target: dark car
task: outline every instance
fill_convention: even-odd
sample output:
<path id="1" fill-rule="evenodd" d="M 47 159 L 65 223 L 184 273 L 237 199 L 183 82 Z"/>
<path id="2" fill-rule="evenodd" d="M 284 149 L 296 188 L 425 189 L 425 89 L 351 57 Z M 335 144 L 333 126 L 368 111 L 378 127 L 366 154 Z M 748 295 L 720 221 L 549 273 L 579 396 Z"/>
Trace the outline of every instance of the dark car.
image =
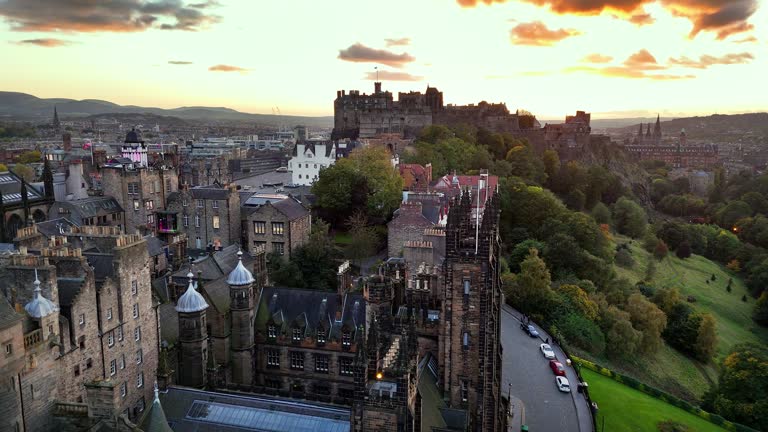
<path id="1" fill-rule="evenodd" d="M 524 329 L 529 336 L 534 338 L 539 336 L 539 334 L 538 332 L 533 325 L 527 325 Z"/>
<path id="2" fill-rule="evenodd" d="M 556 376 L 565 376 L 565 370 L 563 366 L 560 362 L 554 360 L 550 360 L 549 365 L 551 369 Z"/>

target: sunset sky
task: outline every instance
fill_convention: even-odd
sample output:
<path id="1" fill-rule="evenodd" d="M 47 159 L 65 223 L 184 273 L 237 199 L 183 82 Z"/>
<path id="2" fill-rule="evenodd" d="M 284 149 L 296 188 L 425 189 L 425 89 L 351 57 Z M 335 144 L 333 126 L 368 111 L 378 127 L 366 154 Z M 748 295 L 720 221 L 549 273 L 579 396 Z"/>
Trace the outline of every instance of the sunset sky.
<path id="1" fill-rule="evenodd" d="M 25 92 L 44 98 L 105 99 L 116 103 L 171 108 L 181 106 L 224 106 L 247 112 L 268 113 L 277 106 L 283 114 L 332 115 L 336 89 L 372 91 L 377 66 L 384 88 L 393 92 L 425 89 L 427 83 L 443 91 L 445 103 L 505 102 L 510 109 L 526 109 L 545 119 L 560 118 L 581 108 L 600 117 L 700 114 L 765 111 L 768 107 L 768 61 L 766 57 L 768 9 L 762 0 L 647 0 L 386 0 L 273 0 L 157 0 L 0 0 L 0 59 L 0 90 Z"/>

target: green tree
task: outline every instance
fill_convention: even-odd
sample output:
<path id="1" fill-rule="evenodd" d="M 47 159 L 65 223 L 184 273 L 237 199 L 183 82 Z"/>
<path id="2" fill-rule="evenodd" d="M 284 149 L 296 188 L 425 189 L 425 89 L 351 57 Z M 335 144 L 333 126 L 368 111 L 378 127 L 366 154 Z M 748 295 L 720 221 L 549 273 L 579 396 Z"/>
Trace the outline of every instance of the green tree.
<path id="1" fill-rule="evenodd" d="M 36 150 L 31 150 L 33 151 L 28 151 L 21 154 L 17 157 L 17 162 L 21 164 L 26 164 L 42 162 L 42 155 L 40 151 Z"/>
<path id="2" fill-rule="evenodd" d="M 368 187 L 367 215 L 387 219 L 402 201 L 403 180 L 398 171 L 392 166 L 389 153 L 382 147 L 364 147 L 353 150 L 349 157 L 337 162 L 343 164 L 347 163 L 352 164 L 356 171 L 366 179 Z"/>
<path id="3" fill-rule="evenodd" d="M 351 164 L 343 163 L 337 163 L 321 171 L 318 179 L 312 187 L 312 191 L 316 198 L 315 207 L 319 215 L 330 222 L 335 226 L 341 226 L 357 209 L 367 209 L 368 193 L 368 183 L 364 176 L 355 169 Z"/>
<path id="4" fill-rule="evenodd" d="M 762 292 L 757 302 L 753 312 L 753 319 L 759 324 L 764 326 L 768 326 L 768 290 Z"/>
<path id="5" fill-rule="evenodd" d="M 560 170 L 560 160 L 558 154 L 555 150 L 549 149 L 543 153 L 542 158 L 547 179 L 554 179 Z"/>
<path id="6" fill-rule="evenodd" d="M 606 353 L 613 357 L 631 357 L 637 350 L 641 342 L 643 336 L 642 332 L 634 329 L 630 320 L 630 313 L 621 310 L 614 306 L 608 306 L 602 315 L 602 321 L 606 337 Z"/>
<path id="7" fill-rule="evenodd" d="M 683 259 L 687 258 L 691 256 L 691 249 L 690 244 L 686 241 L 682 241 L 678 246 L 676 250 L 676 256 L 682 259 Z"/>
<path id="8" fill-rule="evenodd" d="M 753 215 L 753 210 L 746 202 L 737 200 L 728 202 L 728 204 L 716 212 L 715 217 L 719 225 L 729 230 L 736 225 L 739 220 L 749 217 Z"/>
<path id="9" fill-rule="evenodd" d="M 602 202 L 598 202 L 593 208 L 591 213 L 593 217 L 598 224 L 605 224 L 610 225 L 612 221 L 610 209 L 604 204 Z"/>
<path id="10" fill-rule="evenodd" d="M 639 351 L 645 353 L 653 353 L 657 351 L 661 345 L 662 341 L 661 335 L 667 324 L 667 318 L 664 312 L 653 303 L 648 300 L 640 293 L 635 293 L 629 296 L 625 309 L 629 312 L 631 321 L 634 328 L 642 332 L 642 338 L 638 346 Z"/>
<path id="11" fill-rule="evenodd" d="M 768 430 L 768 353 L 764 347 L 751 345 L 739 345 L 723 361 L 718 385 L 705 396 L 705 406 L 728 419 L 761 430 Z"/>
<path id="12" fill-rule="evenodd" d="M 513 175 L 530 180 L 539 184 L 543 184 L 547 180 L 547 175 L 545 171 L 544 163 L 535 155 L 529 146 L 519 145 L 509 150 L 505 159 L 511 164 Z"/>
<path id="13" fill-rule="evenodd" d="M 514 287 L 510 292 L 509 298 L 513 306 L 522 312 L 530 315 L 545 318 L 548 312 L 548 305 L 551 303 L 553 292 L 551 288 L 551 276 L 544 261 L 539 257 L 537 249 L 531 249 L 527 258 L 520 264 L 521 270 L 519 274 L 514 278 Z"/>
<path id="14" fill-rule="evenodd" d="M 652 299 L 655 304 L 666 314 L 671 314 L 675 306 L 681 301 L 679 291 L 675 288 L 662 288 L 657 290 Z"/>
<path id="15" fill-rule="evenodd" d="M 378 240 L 374 227 L 368 226 L 367 218 L 363 212 L 356 212 L 348 219 L 347 224 L 350 233 L 351 241 L 346 250 L 347 257 L 359 263 L 364 258 L 371 256 L 376 252 Z"/>
<path id="16" fill-rule="evenodd" d="M 597 321 L 599 311 L 597 304 L 591 300 L 585 291 L 577 285 L 565 284 L 559 286 L 557 292 L 562 295 L 573 308 L 590 321 Z"/>
<path id="17" fill-rule="evenodd" d="M 656 265 L 654 261 L 655 260 L 648 260 L 644 277 L 644 281 L 648 282 L 652 281 L 656 274 Z"/>
<path id="18" fill-rule="evenodd" d="M 29 166 L 24 164 L 16 164 L 12 170 L 15 174 L 22 178 L 27 182 L 33 182 L 35 179 L 35 170 Z"/>
<path id="19" fill-rule="evenodd" d="M 274 286 L 279 286 L 303 288 L 305 284 L 302 278 L 302 274 L 301 270 L 296 263 L 286 260 L 283 256 L 271 253 L 267 257 L 267 266 L 268 268 L 270 281 Z"/>
<path id="20" fill-rule="evenodd" d="M 716 321 L 712 315 L 707 313 L 702 315 L 694 348 L 696 356 L 699 360 L 706 362 L 710 360 L 715 352 L 717 347 Z"/>
<path id="21" fill-rule="evenodd" d="M 647 223 L 647 217 L 645 211 L 636 203 L 625 197 L 621 197 L 613 206 L 613 220 L 617 229 L 620 233 L 628 235 L 634 238 L 641 238 L 646 231 Z"/>
<path id="22" fill-rule="evenodd" d="M 329 234 L 329 225 L 320 219 L 313 224 L 311 233 L 308 242 L 293 252 L 291 262 L 296 265 L 306 288 L 321 290 L 334 290 L 337 284 L 336 271 L 340 254 Z"/>
<path id="23" fill-rule="evenodd" d="M 616 264 L 622 267 L 629 268 L 634 267 L 635 263 L 634 259 L 633 259 L 631 254 L 626 248 L 622 248 L 616 252 L 615 259 Z"/>

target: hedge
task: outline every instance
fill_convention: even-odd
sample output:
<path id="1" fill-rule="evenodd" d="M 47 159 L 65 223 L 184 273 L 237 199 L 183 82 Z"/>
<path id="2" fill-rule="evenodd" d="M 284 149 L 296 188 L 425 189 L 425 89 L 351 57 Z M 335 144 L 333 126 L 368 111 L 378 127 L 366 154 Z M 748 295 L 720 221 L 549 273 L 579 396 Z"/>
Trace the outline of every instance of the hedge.
<path id="1" fill-rule="evenodd" d="M 737 423 L 731 422 L 718 415 L 707 412 L 698 407 L 649 385 L 643 383 L 631 377 L 621 374 L 579 357 L 571 356 L 571 360 L 577 364 L 630 387 L 684 410 L 710 422 L 722 427 L 727 430 L 737 432 L 759 432 L 759 431 Z"/>

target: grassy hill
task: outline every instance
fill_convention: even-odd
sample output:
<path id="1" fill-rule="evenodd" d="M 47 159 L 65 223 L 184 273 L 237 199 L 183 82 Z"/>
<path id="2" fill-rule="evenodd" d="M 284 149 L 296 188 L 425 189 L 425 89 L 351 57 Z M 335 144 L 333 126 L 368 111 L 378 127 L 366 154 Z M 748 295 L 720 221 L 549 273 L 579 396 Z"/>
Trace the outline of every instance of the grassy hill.
<path id="1" fill-rule="evenodd" d="M 710 313 L 716 318 L 718 338 L 717 360 L 722 359 L 735 344 L 747 342 L 763 344 L 768 343 L 768 329 L 756 325 L 750 318 L 755 300 L 747 295 L 747 303 L 740 300 L 747 292 L 742 280 L 717 263 L 696 255 L 683 260 L 671 254 L 666 259 L 656 262 L 656 273 L 652 280 L 655 287 L 677 287 L 684 299 L 692 295 L 696 301 L 690 304 L 697 310 Z M 715 363 L 703 364 L 684 355 L 664 343 L 660 350 L 652 355 L 617 361 L 602 357 L 598 357 L 576 350 L 579 354 L 605 365 L 610 368 L 661 389 L 688 401 L 700 400 L 703 395 L 718 378 L 718 371 Z M 614 239 L 617 244 L 627 243 L 635 264 L 632 268 L 615 267 L 618 275 L 635 283 L 644 279 L 648 263 L 653 257 L 642 248 L 640 242 L 617 235 Z M 729 278 L 733 279 L 731 293 L 727 292 L 726 288 Z M 716 277 L 716 281 L 710 281 L 712 274 Z"/>
<path id="2" fill-rule="evenodd" d="M 689 427 L 691 432 L 719 432 L 725 429 L 674 406 L 610 379 L 586 368 L 581 368 L 582 377 L 589 383 L 589 392 L 592 399 L 597 402 L 599 409 L 597 417 L 598 430 L 629 432 L 652 432 L 658 430 L 657 424 L 664 421 L 672 421 Z"/>

